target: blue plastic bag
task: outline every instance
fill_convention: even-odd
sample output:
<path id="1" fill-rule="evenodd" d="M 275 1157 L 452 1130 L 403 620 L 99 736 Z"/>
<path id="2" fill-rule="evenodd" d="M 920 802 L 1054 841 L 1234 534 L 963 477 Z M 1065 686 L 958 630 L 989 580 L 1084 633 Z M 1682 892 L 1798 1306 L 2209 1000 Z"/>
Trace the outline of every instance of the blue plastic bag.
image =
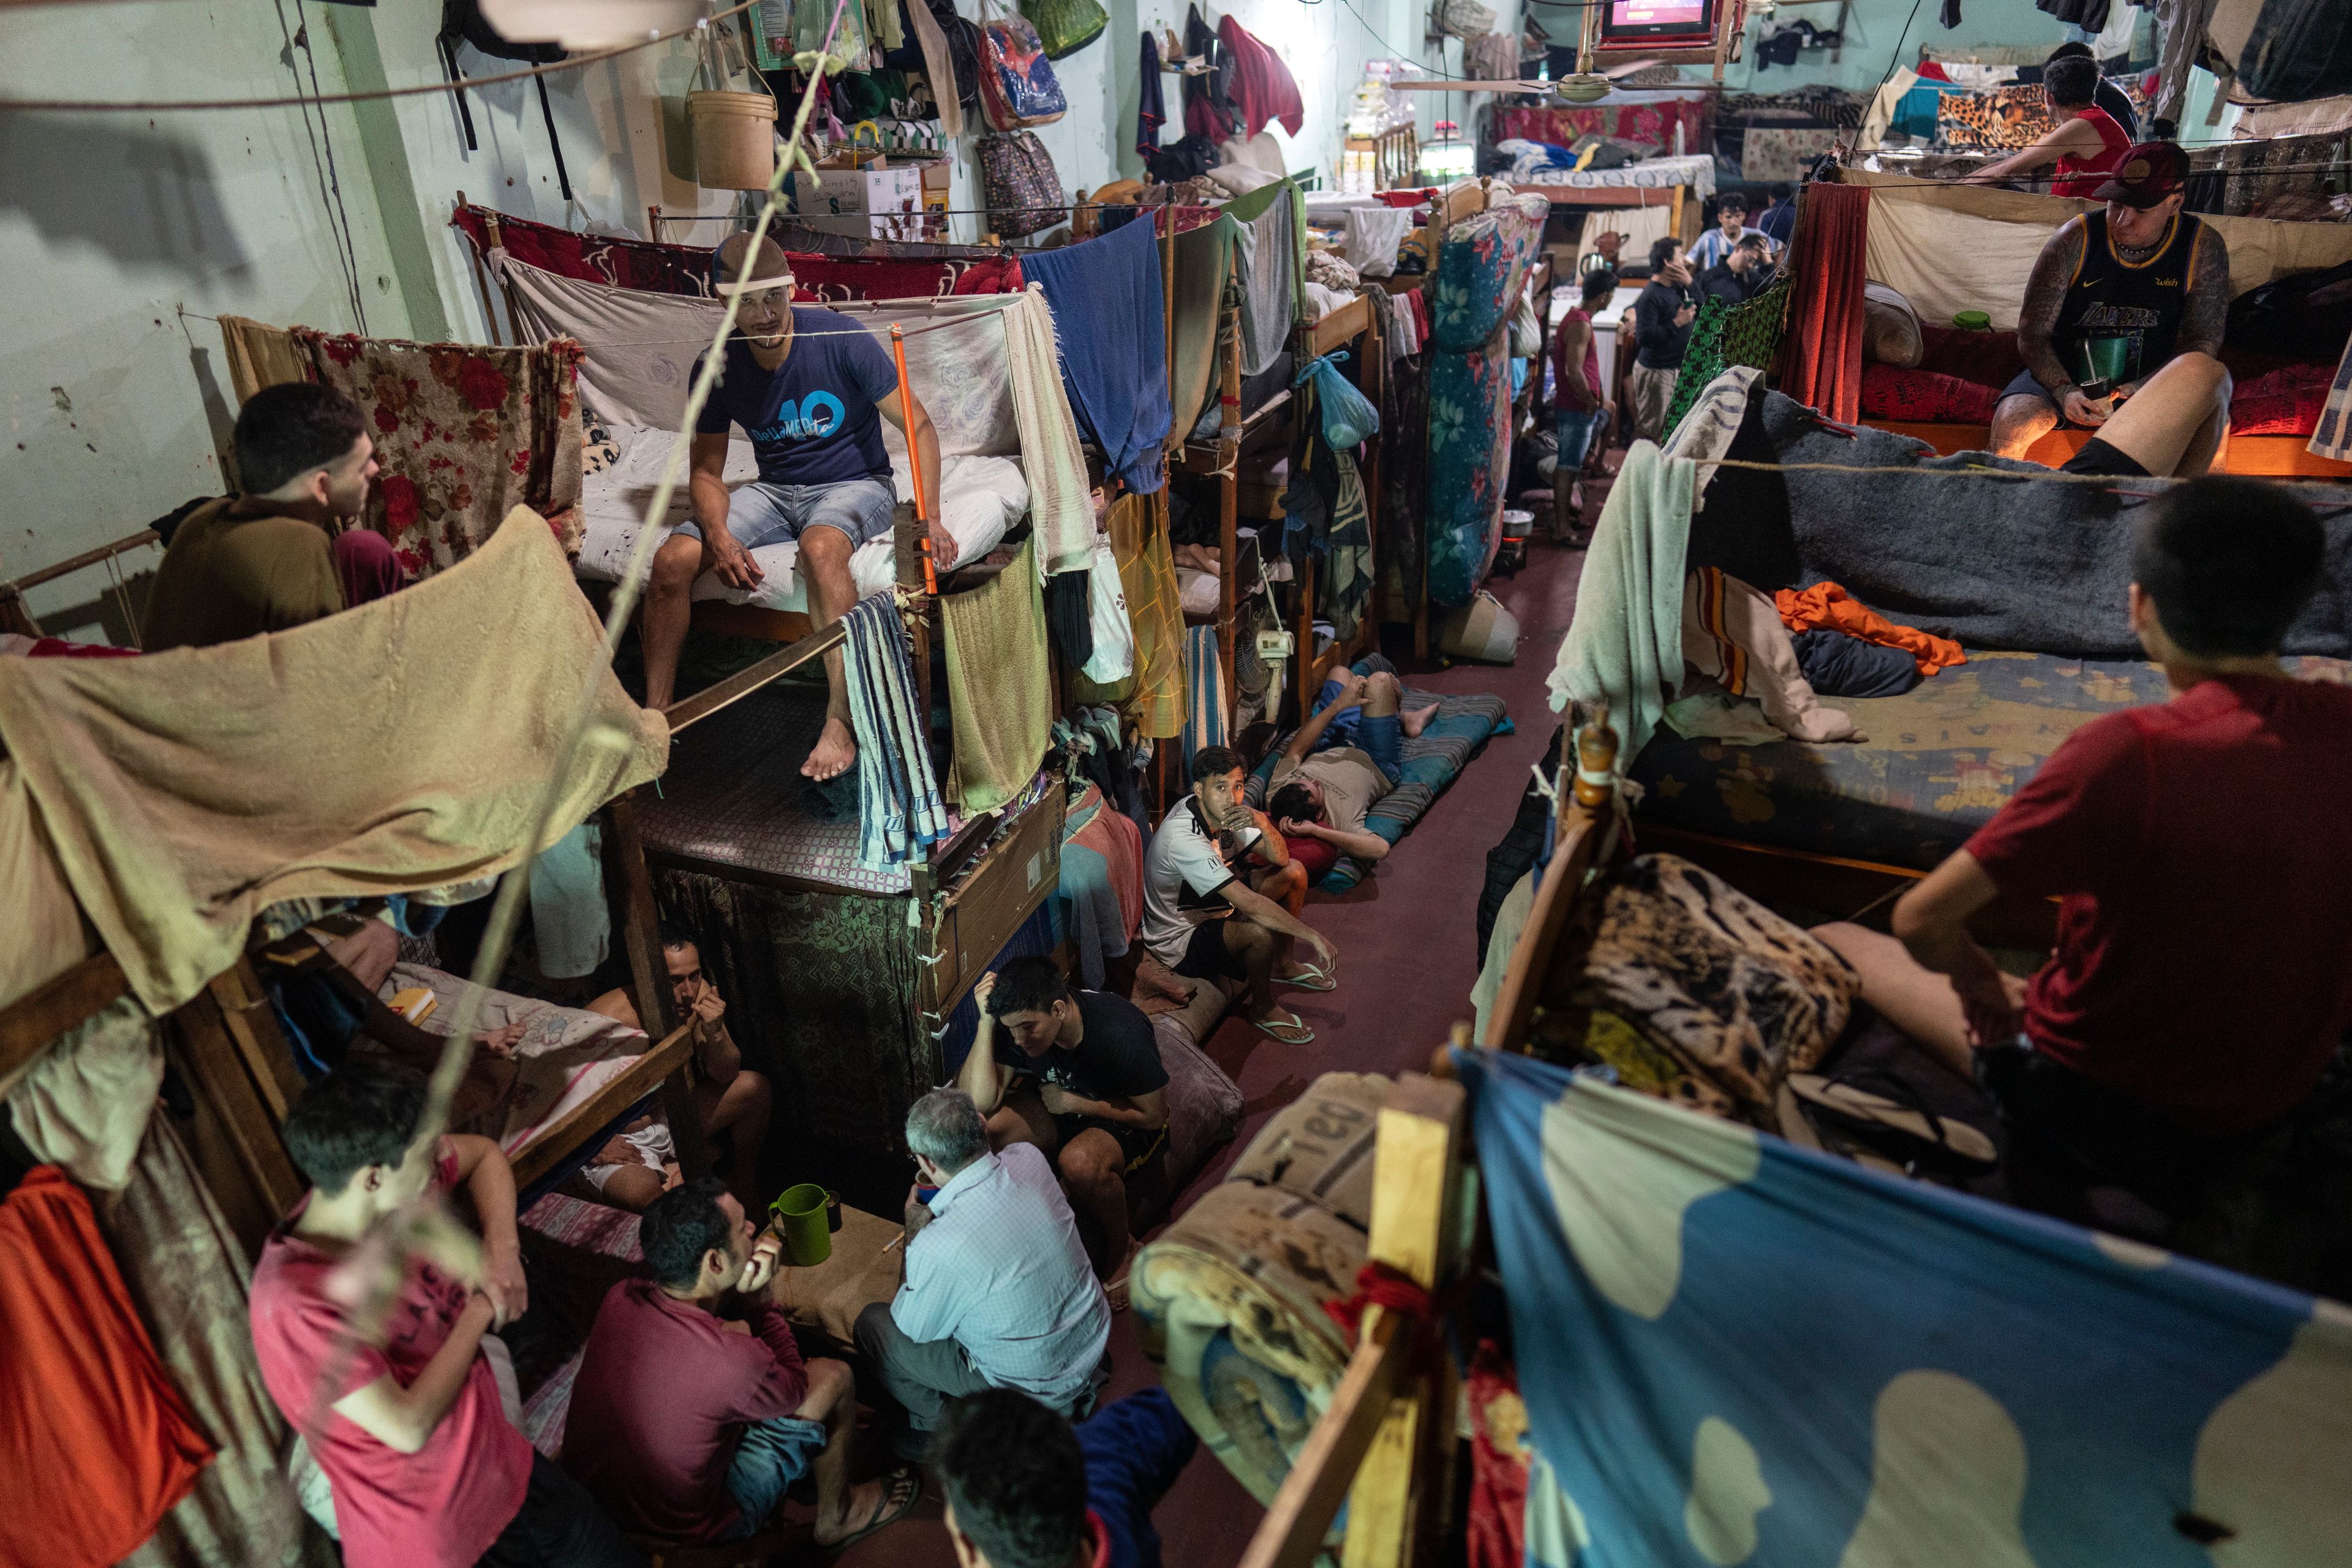
<path id="1" fill-rule="evenodd" d="M 1349 451 L 1379 432 L 1379 412 L 1353 384 L 1339 373 L 1337 362 L 1347 357 L 1348 351 L 1343 350 L 1314 359 L 1297 377 L 1296 384 L 1304 385 L 1310 376 L 1314 378 L 1325 439 L 1334 450 Z"/>

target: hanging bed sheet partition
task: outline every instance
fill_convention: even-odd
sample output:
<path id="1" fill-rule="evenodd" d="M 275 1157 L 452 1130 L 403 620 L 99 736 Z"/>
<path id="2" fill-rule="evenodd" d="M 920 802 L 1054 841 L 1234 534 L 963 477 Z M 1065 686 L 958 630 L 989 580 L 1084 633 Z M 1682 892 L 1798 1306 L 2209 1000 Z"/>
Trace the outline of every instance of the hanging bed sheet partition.
<path id="1" fill-rule="evenodd" d="M 982 558 L 1026 512 L 1042 543 L 1049 571 L 1070 570 L 1090 560 L 1095 521 L 1074 419 L 1064 388 L 1049 310 L 1038 290 L 1010 295 L 837 304 L 887 346 L 892 324 L 903 325 L 909 385 L 934 422 L 942 458 L 940 522 L 958 542 L 954 560 L 939 563 L 942 571 Z M 718 328 L 721 301 L 588 284 L 509 260 L 502 269 L 526 334 L 571 337 L 580 342 L 582 395 L 604 420 L 610 450 L 583 485 L 581 574 L 614 581 L 629 558 L 683 416 L 693 371 Z M 805 610 L 805 590 L 793 569 L 797 547 L 788 542 L 754 552 L 767 576 L 754 591 L 731 589 L 709 572 L 695 585 L 694 597 L 790 613 Z M 862 592 L 876 592 L 896 577 L 890 542 L 865 544 L 853 557 L 852 571 Z M 750 441 L 732 436 L 725 477 L 731 487 L 753 479 L 758 469 Z M 903 439 L 887 421 L 882 430 L 900 499 L 913 499 Z M 661 526 L 673 526 L 688 516 L 689 500 L 681 483 Z"/>
<path id="2" fill-rule="evenodd" d="M 1541 241 L 1549 207 L 1541 196 L 1519 195 L 1460 221 L 1444 236 L 1435 269 L 1433 342 L 1428 352 L 1429 445 L 1427 502 L 1431 602 L 1448 608 L 1468 604 L 1487 574 L 1498 545 L 1512 440 L 1512 383 L 1507 341 L 1508 323 Z"/>

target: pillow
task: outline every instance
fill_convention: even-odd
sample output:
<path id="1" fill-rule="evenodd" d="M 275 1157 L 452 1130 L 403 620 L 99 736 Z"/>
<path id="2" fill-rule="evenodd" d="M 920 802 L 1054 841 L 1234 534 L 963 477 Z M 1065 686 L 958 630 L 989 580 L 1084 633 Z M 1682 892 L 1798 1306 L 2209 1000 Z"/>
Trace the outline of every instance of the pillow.
<path id="1" fill-rule="evenodd" d="M 1924 423 L 1990 424 L 2000 395 L 1997 387 L 1924 369 L 1905 369 L 1886 364 L 1864 365 L 1859 408 L 1864 418 Z"/>
<path id="2" fill-rule="evenodd" d="M 1900 292 L 1883 283 L 1866 280 L 1864 303 L 1864 355 L 1865 362 L 1911 368 L 1920 364 L 1924 351 L 1920 323 L 1913 308 Z"/>
<path id="3" fill-rule="evenodd" d="M 1247 163 L 1234 163 L 1221 165 L 1207 172 L 1208 178 L 1233 196 L 1239 196 L 1277 182 L 1280 176 L 1270 174 Z"/>
<path id="4" fill-rule="evenodd" d="M 1320 837 L 1294 837 L 1285 835 L 1286 847 L 1291 858 L 1305 868 L 1311 882 L 1320 879 L 1339 860 L 1339 849 Z"/>

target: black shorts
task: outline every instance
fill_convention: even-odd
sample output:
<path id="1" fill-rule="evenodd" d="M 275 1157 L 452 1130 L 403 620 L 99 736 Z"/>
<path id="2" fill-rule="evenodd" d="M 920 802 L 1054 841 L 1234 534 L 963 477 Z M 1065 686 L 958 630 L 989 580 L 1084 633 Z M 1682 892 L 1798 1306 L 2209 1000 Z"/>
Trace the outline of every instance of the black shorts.
<path id="1" fill-rule="evenodd" d="M 2114 477 L 2149 477 L 2148 471 L 2138 462 L 2095 435 L 2088 440 L 2075 456 L 2061 466 L 2059 471 L 2063 472 Z"/>
<path id="2" fill-rule="evenodd" d="M 1194 927 L 1182 957 L 1172 968 L 1176 974 L 1214 981 L 1226 978 L 1246 981 L 1248 973 L 1238 956 L 1230 950 L 1224 939 L 1225 919 L 1210 919 Z"/>
<path id="3" fill-rule="evenodd" d="M 2210 1172 L 2265 1134 L 2207 1137 L 2189 1132 L 2129 1096 L 2037 1051 L 2005 1045 L 1974 1053 L 1977 1083 L 1995 1102 L 2013 1136 L 2032 1142 L 2093 1178 L 2126 1187 L 2164 1212 L 2176 1215 L 2187 1206 Z"/>
<path id="4" fill-rule="evenodd" d="M 1058 1147 L 1066 1148 L 1076 1137 L 1091 1129 L 1108 1132 L 1118 1143 L 1123 1156 L 1123 1171 L 1131 1173 L 1146 1162 L 1166 1139 L 1167 1125 L 1147 1128 L 1084 1114 L 1066 1114 L 1054 1117 Z"/>

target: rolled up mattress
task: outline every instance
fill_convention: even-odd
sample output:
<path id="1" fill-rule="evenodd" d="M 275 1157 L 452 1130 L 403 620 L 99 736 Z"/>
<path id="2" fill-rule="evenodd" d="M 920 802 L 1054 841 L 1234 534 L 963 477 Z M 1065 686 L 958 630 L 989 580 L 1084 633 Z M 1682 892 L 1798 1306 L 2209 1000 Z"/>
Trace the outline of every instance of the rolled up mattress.
<path id="1" fill-rule="evenodd" d="M 1140 1252 L 1131 1273 L 1131 1300 L 1147 1352 L 1160 1363 L 1162 1383 L 1202 1439 L 1259 1501 L 1269 1504 L 1340 1381 L 1352 1349 L 1322 1306 L 1350 1296 L 1368 1246 L 1377 1112 L 1392 1083 L 1379 1075 L 1335 1073 L 1321 1076 L 1252 1140 L 1225 1179 Z"/>

